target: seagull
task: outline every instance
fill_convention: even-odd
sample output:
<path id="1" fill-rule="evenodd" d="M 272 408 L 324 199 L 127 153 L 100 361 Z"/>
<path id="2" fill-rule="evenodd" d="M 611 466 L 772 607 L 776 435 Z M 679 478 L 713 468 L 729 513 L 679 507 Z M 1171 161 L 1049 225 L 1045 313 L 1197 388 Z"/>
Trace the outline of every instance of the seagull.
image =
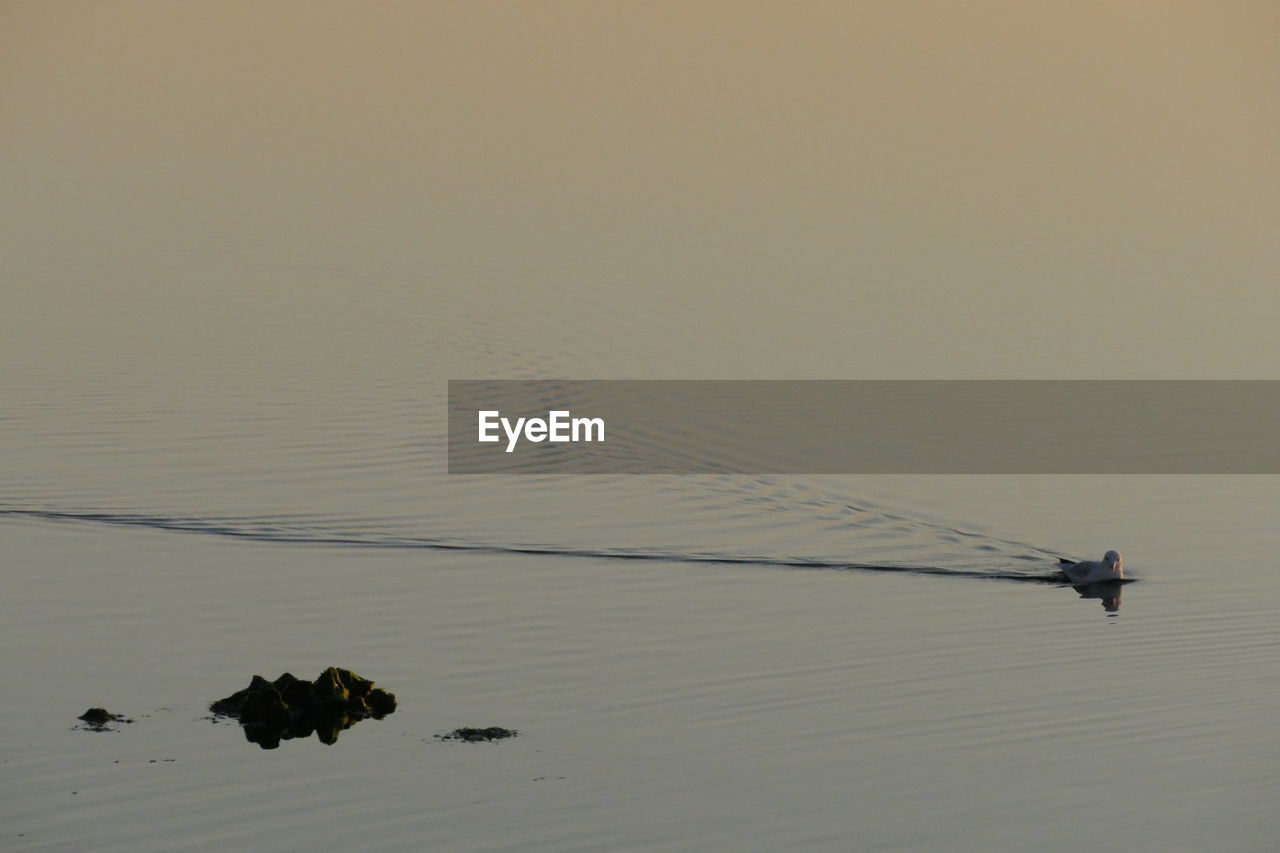
<path id="1" fill-rule="evenodd" d="M 1064 576 L 1071 584 L 1086 584 L 1104 581 L 1117 581 L 1123 579 L 1123 561 L 1120 553 L 1115 550 L 1108 550 L 1101 561 L 1089 561 L 1077 562 L 1060 558 L 1059 563 Z"/>

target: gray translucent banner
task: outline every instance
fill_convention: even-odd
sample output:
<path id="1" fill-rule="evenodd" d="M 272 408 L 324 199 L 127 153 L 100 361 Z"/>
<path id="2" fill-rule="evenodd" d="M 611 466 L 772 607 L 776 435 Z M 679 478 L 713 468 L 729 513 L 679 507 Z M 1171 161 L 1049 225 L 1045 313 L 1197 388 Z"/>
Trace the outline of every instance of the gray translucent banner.
<path id="1" fill-rule="evenodd" d="M 769 380 L 734 381 L 576 380 L 465 381 L 449 381 L 449 472 L 456 474 L 682 474 L 686 473 L 913 474 L 1280 474 L 1280 380 L 965 380 L 885 381 Z"/>

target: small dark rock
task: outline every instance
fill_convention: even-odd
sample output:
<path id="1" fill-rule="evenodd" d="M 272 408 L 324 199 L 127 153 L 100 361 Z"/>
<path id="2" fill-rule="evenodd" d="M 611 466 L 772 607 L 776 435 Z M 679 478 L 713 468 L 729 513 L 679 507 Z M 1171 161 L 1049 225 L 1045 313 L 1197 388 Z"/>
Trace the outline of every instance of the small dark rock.
<path id="1" fill-rule="evenodd" d="M 112 713 L 103 708 L 94 707 L 89 709 L 77 718 L 86 724 L 81 728 L 97 732 L 112 731 L 111 724 L 116 723 L 132 724 L 133 720 L 122 715 Z"/>
<path id="2" fill-rule="evenodd" d="M 458 741 L 470 743 L 497 741 L 517 736 L 519 731 L 496 727 L 478 728 L 462 727 L 444 735 L 435 735 L 437 739 L 443 741 Z"/>
<path id="3" fill-rule="evenodd" d="M 94 725 L 103 725 L 110 721 L 114 720 L 115 716 L 103 708 L 90 708 L 77 718 Z"/>

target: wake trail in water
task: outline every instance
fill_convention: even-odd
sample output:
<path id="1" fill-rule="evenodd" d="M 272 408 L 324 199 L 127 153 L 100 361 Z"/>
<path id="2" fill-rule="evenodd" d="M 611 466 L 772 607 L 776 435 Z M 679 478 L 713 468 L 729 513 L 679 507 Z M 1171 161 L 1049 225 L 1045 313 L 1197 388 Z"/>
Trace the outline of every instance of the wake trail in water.
<path id="1" fill-rule="evenodd" d="M 18 508 L 0 508 L 0 518 L 23 518 L 57 522 L 125 526 L 244 539 L 263 543 L 382 549 L 415 549 L 637 561 L 674 562 L 809 569 L 869 571 L 1040 583 L 1061 585 L 1064 579 L 1056 569 L 1041 565 L 1034 570 L 968 569 L 935 565 L 908 565 L 840 560 L 778 557 L 638 548 L 578 548 L 536 544 L 511 544 L 476 542 L 435 537 L 387 535 L 338 527 L 331 520 L 285 516 L 274 519 L 226 517 L 192 517 L 82 510 Z M 956 535 L 974 538 L 981 535 L 942 527 Z M 1041 563 L 1038 555 L 1019 555 L 1019 559 Z M 1006 540 L 1002 544 L 1031 547 Z M 856 512 L 865 513 L 865 508 L 848 507 Z M 899 516 L 888 516 L 896 520 L 907 521 Z"/>

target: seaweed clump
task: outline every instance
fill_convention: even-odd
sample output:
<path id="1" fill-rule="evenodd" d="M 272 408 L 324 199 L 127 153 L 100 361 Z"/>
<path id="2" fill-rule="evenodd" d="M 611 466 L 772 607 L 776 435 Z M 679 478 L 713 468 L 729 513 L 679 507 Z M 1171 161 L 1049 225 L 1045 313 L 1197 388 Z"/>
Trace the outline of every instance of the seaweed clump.
<path id="1" fill-rule="evenodd" d="M 485 728 L 477 728 L 467 727 L 459 728 L 447 734 L 434 736 L 439 740 L 444 741 L 457 741 L 471 743 L 496 741 L 517 736 L 519 731 L 494 726 Z"/>
<path id="2" fill-rule="evenodd" d="M 215 715 L 236 718 L 241 722 L 247 740 L 267 749 L 277 748 L 282 740 L 309 737 L 313 732 L 321 742 L 330 745 L 336 742 L 340 732 L 367 718 L 381 719 L 396 709 L 396 695 L 375 686 L 373 682 L 345 669 L 330 666 L 312 682 L 299 679 L 287 672 L 272 682 L 255 674 L 248 687 L 211 704 L 210 709 Z"/>

